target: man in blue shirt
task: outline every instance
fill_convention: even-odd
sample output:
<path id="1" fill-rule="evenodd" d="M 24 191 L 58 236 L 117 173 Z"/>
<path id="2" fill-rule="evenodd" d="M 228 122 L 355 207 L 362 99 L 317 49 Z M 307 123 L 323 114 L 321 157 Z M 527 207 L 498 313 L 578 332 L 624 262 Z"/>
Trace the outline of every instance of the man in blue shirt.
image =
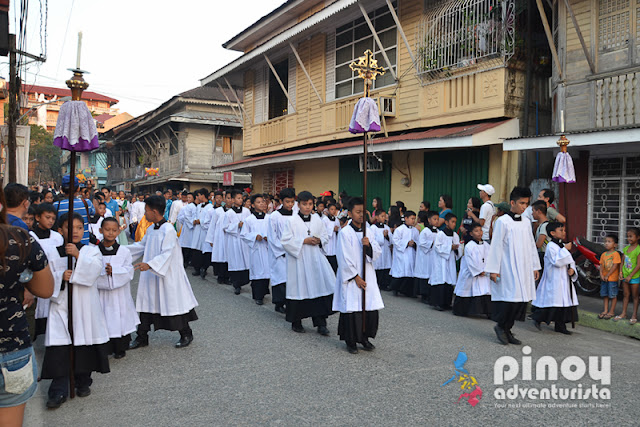
<path id="1" fill-rule="evenodd" d="M 166 201 L 164 216 L 165 220 L 169 221 L 169 214 L 171 209 L 172 201 L 171 196 L 172 198 L 172 191 L 167 189 L 164 193 L 165 203 Z"/>
<path id="2" fill-rule="evenodd" d="M 28 231 L 29 231 L 29 227 L 27 225 L 22 219 L 28 211 L 30 205 L 29 196 L 29 191 L 27 187 L 21 184 L 15 183 L 9 183 L 4 189 L 6 204 L 7 220 L 10 225 L 20 227 Z"/>
<path id="3" fill-rule="evenodd" d="M 90 236 L 88 228 L 88 215 L 95 215 L 95 209 L 91 203 L 86 203 L 86 201 L 78 196 L 78 179 L 74 176 L 75 186 L 75 194 L 73 206 L 73 211 L 81 215 L 84 223 L 84 235 L 81 243 L 85 244 L 89 244 L 90 240 L 89 239 Z M 63 199 L 60 201 L 53 204 L 58 213 L 57 217 L 60 218 L 60 216 L 69 211 L 69 203 L 70 179 L 68 174 L 62 177 L 62 187 L 61 187 Z"/>
<path id="4" fill-rule="evenodd" d="M 106 207 L 110 210 L 113 216 L 117 219 L 119 219 L 120 212 L 119 211 L 120 209 L 118 204 L 116 200 L 111 197 L 111 192 L 109 188 L 107 187 L 102 187 L 101 191 L 104 195 L 105 199 L 105 203 Z"/>

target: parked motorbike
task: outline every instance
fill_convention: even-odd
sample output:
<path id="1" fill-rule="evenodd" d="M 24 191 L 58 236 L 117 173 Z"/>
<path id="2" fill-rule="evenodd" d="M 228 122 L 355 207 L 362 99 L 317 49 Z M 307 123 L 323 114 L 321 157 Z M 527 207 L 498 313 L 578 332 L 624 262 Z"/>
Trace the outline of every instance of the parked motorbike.
<path id="1" fill-rule="evenodd" d="M 593 295 L 599 292 L 600 284 L 600 273 L 599 269 L 600 263 L 600 257 L 606 250 L 604 246 L 600 244 L 592 242 L 582 237 L 574 240 L 574 247 L 573 256 L 579 278 L 576 288 L 582 293 L 586 295 Z"/>

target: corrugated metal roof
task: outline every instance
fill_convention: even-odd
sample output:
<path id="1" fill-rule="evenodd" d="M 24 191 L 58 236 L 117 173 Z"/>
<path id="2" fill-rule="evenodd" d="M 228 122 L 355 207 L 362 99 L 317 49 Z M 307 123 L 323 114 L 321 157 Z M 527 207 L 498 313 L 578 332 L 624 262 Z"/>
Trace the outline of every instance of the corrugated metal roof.
<path id="1" fill-rule="evenodd" d="M 234 124 L 241 125 L 240 120 L 236 116 L 228 114 L 217 113 L 196 111 L 182 111 L 171 115 L 170 118 L 181 118 L 191 120 L 200 120 L 218 122 L 225 122 L 230 124 Z"/>
<path id="2" fill-rule="evenodd" d="M 227 98 L 225 98 L 225 94 L 231 102 L 235 102 L 235 96 L 227 89 L 223 88 L 223 93 L 216 87 L 200 86 L 178 94 L 180 97 L 194 99 L 227 102 Z M 243 90 L 237 88 L 236 93 L 241 102 L 243 99 Z"/>
<path id="3" fill-rule="evenodd" d="M 595 128 L 565 132 L 564 135 L 566 136 L 576 134 L 584 134 L 613 131 L 635 129 L 640 129 L 640 124 L 636 124 L 634 125 L 629 125 L 612 127 L 604 128 Z M 549 137 L 553 136 L 560 137 L 563 133 L 547 133 L 549 134 L 532 135 L 526 136 L 522 136 L 511 138 L 505 138 L 505 140 L 510 140 L 533 139 L 538 138 Z"/>

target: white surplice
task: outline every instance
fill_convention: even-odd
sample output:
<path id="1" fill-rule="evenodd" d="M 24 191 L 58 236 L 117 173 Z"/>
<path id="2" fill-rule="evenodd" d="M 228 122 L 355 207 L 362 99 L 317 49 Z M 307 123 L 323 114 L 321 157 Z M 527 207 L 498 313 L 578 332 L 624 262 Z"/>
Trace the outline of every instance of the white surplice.
<path id="1" fill-rule="evenodd" d="M 102 268 L 102 261 L 100 252 L 97 246 L 83 246 L 80 250 L 78 260 L 74 259 L 73 273 L 70 279 L 72 285 L 73 313 L 73 346 L 85 346 L 105 343 L 109 341 L 109 335 L 96 284 Z M 72 344 L 68 330 L 68 285 L 61 289 L 63 275 L 67 268 L 67 256 L 61 257 L 57 249 L 49 260 L 49 264 L 54 278 L 54 289 L 51 297 L 47 327 L 45 338 L 45 346 L 60 346 Z"/>
<path id="2" fill-rule="evenodd" d="M 547 244 L 544 259 L 544 270 L 536 291 L 536 296 L 533 305 L 540 308 L 555 307 L 569 307 L 578 305 L 578 299 L 575 288 L 575 286 L 570 283 L 578 280 L 577 270 L 571 253 L 564 247 L 561 248 L 557 243 L 552 241 Z M 573 276 L 569 277 L 568 272 L 569 267 L 574 270 Z"/>
<path id="3" fill-rule="evenodd" d="M 393 259 L 390 274 L 393 278 L 413 277 L 413 272 L 415 265 L 415 260 L 416 252 L 415 247 L 408 246 L 410 241 L 414 241 L 417 245 L 419 238 L 419 231 L 414 227 L 409 227 L 403 224 L 397 228 L 393 234 Z"/>
<path id="4" fill-rule="evenodd" d="M 250 252 L 249 266 L 250 274 L 250 280 L 270 279 L 270 271 L 268 241 L 268 235 L 269 215 L 264 215 L 259 218 L 254 214 L 251 215 L 245 219 L 240 235 L 241 238 L 249 248 Z M 261 236 L 262 240 L 258 241 L 256 236 Z"/>
<path id="5" fill-rule="evenodd" d="M 100 300 L 106 321 L 110 338 L 119 338 L 127 335 L 135 331 L 137 326 L 140 322 L 131 293 L 130 283 L 134 275 L 131 253 L 125 245 L 111 248 L 112 254 L 108 250 L 104 250 L 111 255 L 106 255 L 101 252 L 103 267 L 97 282 Z M 112 276 L 106 274 L 106 264 L 111 264 Z"/>
<path id="6" fill-rule="evenodd" d="M 356 275 L 363 277 L 363 247 L 362 243 L 363 231 L 356 231 L 350 224 L 341 229 L 337 251 L 338 268 L 333 299 L 333 310 L 345 313 L 362 312 L 362 290 L 356 284 L 354 279 Z M 381 310 L 384 306 L 377 282 L 373 261 L 381 256 L 382 251 L 376 240 L 372 238 L 374 231 L 367 223 L 367 231 L 373 256 L 367 256 L 365 281 L 367 285 L 365 295 L 365 311 Z"/>
<path id="7" fill-rule="evenodd" d="M 279 210 L 272 213 L 269 218 L 268 229 L 267 235 L 270 260 L 270 281 L 273 286 L 279 285 L 286 282 L 287 278 L 287 273 L 286 252 L 282 246 L 281 239 L 285 223 L 289 221 L 292 217 L 291 215 L 283 215 Z"/>
<path id="8" fill-rule="evenodd" d="M 193 225 L 193 231 L 191 247 L 192 248 L 198 251 L 203 251 L 203 245 L 205 241 L 209 225 L 208 223 L 205 224 L 207 215 L 209 211 L 213 209 L 213 206 L 209 203 L 204 204 L 200 204 L 196 206 L 196 211 L 194 220 L 199 220 L 201 223 Z"/>
<path id="9" fill-rule="evenodd" d="M 435 230 L 427 225 L 420 233 L 417 244 L 416 255 L 416 261 L 414 271 L 414 277 L 421 279 L 429 279 L 433 268 L 434 257 L 431 252 L 435 252 L 433 248 L 437 235 L 437 227 Z"/>
<path id="10" fill-rule="evenodd" d="M 173 201 L 171 207 L 170 206 L 169 221 L 170 223 L 175 224 L 177 220 L 179 213 L 184 206 L 184 204 L 181 199 L 176 199 L 178 200 Z"/>
<path id="11" fill-rule="evenodd" d="M 215 208 L 215 217 L 209 227 L 209 230 L 207 236 L 206 241 L 212 245 L 212 251 L 211 260 L 215 263 L 227 263 L 226 250 L 226 235 L 223 230 L 222 225 L 223 221 L 222 220 L 227 209 L 224 207 Z M 213 224 L 214 219 L 215 219 L 215 224 Z"/>
<path id="12" fill-rule="evenodd" d="M 496 220 L 493 227 L 492 241 L 485 269 L 486 273 L 499 273 L 500 277 L 497 283 L 491 282 L 491 301 L 518 302 L 530 302 L 535 296 L 535 288 L 534 271 L 540 270 L 540 262 L 532 231 L 531 222 L 524 218 L 516 222 L 509 214 L 505 214 Z"/>
<path id="13" fill-rule="evenodd" d="M 452 245 L 460 245 L 460 240 L 458 234 L 454 232 L 452 236 L 447 236 L 443 231 L 439 230 L 436 236 L 433 246 L 435 253 L 429 279 L 432 286 L 446 284 L 455 285 L 457 279 L 456 260 L 460 258 L 462 250 L 459 246 L 457 250 L 452 250 Z"/>
<path id="14" fill-rule="evenodd" d="M 197 212 L 195 203 L 190 203 L 182 208 L 178 216 L 178 221 L 180 224 L 181 233 L 179 239 L 179 243 L 182 248 L 188 248 L 193 249 L 193 234 L 194 226 L 193 222 L 196 218 L 196 214 Z"/>
<path id="15" fill-rule="evenodd" d="M 392 258 L 391 245 L 392 234 L 390 229 L 385 223 L 381 228 L 377 224 L 372 227 L 372 238 L 376 240 L 381 249 L 381 255 L 374 260 L 373 263 L 375 270 L 381 270 L 390 269 L 392 265 Z M 388 231 L 388 239 L 384 235 L 384 231 Z"/>
<path id="16" fill-rule="evenodd" d="M 308 237 L 316 237 L 320 239 L 322 246 L 328 242 L 327 230 L 321 219 L 315 214 L 310 214 L 310 221 L 306 222 L 297 214 L 293 214 L 290 220 L 285 222 L 281 243 L 287 254 L 286 259 L 287 263 L 286 298 L 293 300 L 313 299 L 333 294 L 335 285 L 335 275 L 331 266 L 319 246 L 304 244 L 303 241 Z"/>
<path id="17" fill-rule="evenodd" d="M 130 210 L 130 221 L 133 222 L 140 222 L 145 214 L 145 203 L 141 201 L 136 201 L 131 205 Z"/>
<path id="18" fill-rule="evenodd" d="M 340 230 L 340 225 L 339 220 L 335 217 L 332 221 L 327 215 L 322 215 L 321 219 L 326 228 L 329 239 L 327 245 L 322 247 L 323 253 L 327 256 L 335 256 L 337 252 L 337 237 Z M 338 232 L 334 231 L 336 225 L 338 228 Z"/>
<path id="19" fill-rule="evenodd" d="M 227 211 L 222 219 L 222 228 L 226 236 L 226 252 L 228 267 L 228 271 L 241 271 L 249 269 L 249 248 L 240 238 L 241 229 L 240 224 L 250 215 L 250 211 L 243 206 L 238 213 L 232 208 Z"/>
<path id="20" fill-rule="evenodd" d="M 34 231 L 29 231 L 30 235 L 40 244 L 48 260 L 50 260 L 55 256 L 57 256 L 57 247 L 64 245 L 64 240 L 61 234 L 55 231 L 51 230 L 50 231 L 49 237 L 40 239 L 35 233 Z M 43 298 L 37 297 L 37 303 L 35 313 L 35 319 L 47 318 L 49 311 L 49 298 Z"/>
<path id="21" fill-rule="evenodd" d="M 213 227 L 215 232 L 215 221 L 217 217 L 216 208 L 212 204 L 208 204 L 202 212 L 201 225 L 202 230 L 201 234 L 201 238 L 200 251 L 204 253 L 212 253 L 212 242 L 208 242 L 207 238 L 209 235 L 209 230 Z"/>
<path id="22" fill-rule="evenodd" d="M 183 257 L 175 230 L 171 224 L 164 222 L 157 230 L 155 224 L 148 228 L 147 232 L 142 240 L 127 247 L 131 252 L 132 259 L 136 260 L 142 256 L 142 261 L 150 266 L 149 270 L 140 272 L 136 302 L 136 310 L 140 313 L 152 313 L 164 316 L 172 316 L 185 314 L 198 305 L 183 265 Z"/>
<path id="23" fill-rule="evenodd" d="M 485 242 L 478 243 L 472 240 L 464 246 L 464 253 L 460 265 L 460 270 L 454 292 L 456 296 L 465 297 L 475 297 L 485 295 L 489 295 L 491 291 L 489 274 L 481 275 L 485 270 L 486 261 L 491 245 Z"/>

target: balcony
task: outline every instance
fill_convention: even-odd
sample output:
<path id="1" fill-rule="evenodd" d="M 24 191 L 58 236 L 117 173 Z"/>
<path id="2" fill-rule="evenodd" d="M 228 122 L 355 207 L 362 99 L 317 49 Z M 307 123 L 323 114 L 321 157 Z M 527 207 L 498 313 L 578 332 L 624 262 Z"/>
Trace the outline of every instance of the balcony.
<path id="1" fill-rule="evenodd" d="M 603 128 L 628 125 L 640 124 L 640 71 L 636 72 L 626 73 L 612 76 L 604 77 L 595 81 L 596 89 L 596 128 Z"/>
<path id="2" fill-rule="evenodd" d="M 233 154 L 229 153 L 216 153 L 213 157 L 213 166 L 215 167 L 219 166 L 233 162 Z"/>

